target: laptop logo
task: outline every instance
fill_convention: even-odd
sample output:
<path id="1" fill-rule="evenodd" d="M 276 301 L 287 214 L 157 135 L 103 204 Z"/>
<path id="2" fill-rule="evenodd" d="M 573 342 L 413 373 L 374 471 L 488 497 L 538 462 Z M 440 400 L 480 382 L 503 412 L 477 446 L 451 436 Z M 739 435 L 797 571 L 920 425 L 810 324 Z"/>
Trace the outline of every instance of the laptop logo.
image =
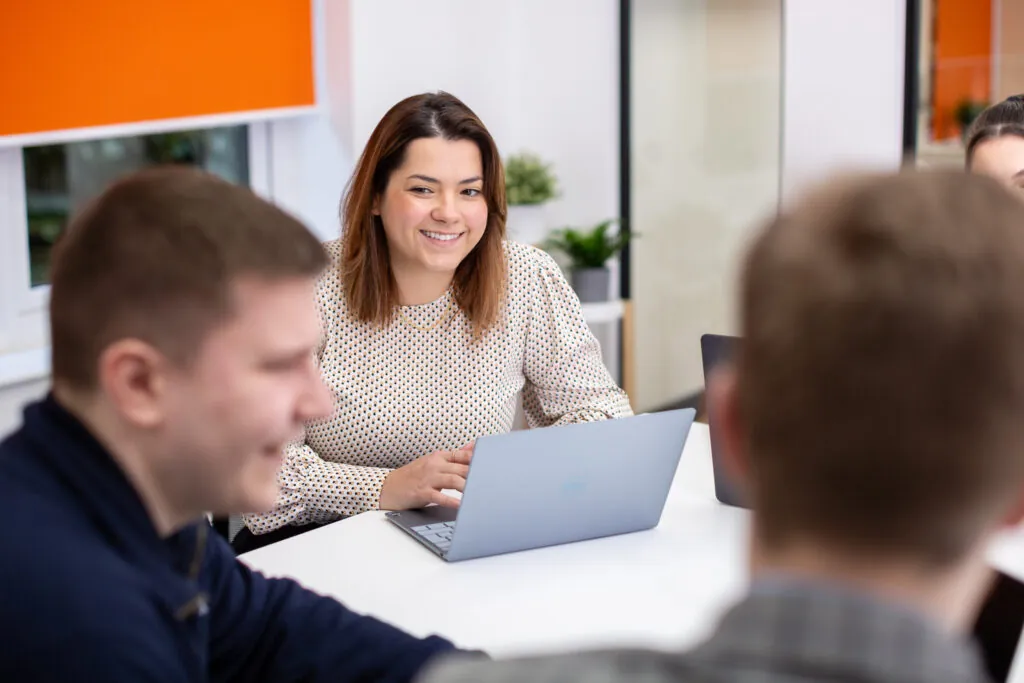
<path id="1" fill-rule="evenodd" d="M 562 483 L 562 492 L 567 494 L 576 495 L 583 493 L 585 491 L 586 485 L 584 481 L 580 480 L 570 480 Z"/>

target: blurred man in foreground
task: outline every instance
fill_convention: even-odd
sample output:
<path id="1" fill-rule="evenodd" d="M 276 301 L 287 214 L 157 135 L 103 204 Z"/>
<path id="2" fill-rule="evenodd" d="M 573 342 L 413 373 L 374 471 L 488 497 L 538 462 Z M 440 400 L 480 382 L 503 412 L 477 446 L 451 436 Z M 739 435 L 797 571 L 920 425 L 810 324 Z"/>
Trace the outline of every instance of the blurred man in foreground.
<path id="1" fill-rule="evenodd" d="M 173 681 L 405 681 L 450 644 L 438 638 L 418 639 L 283 580 L 269 580 L 238 563 L 225 541 L 210 531 L 202 514 L 270 510 L 277 499 L 277 474 L 285 442 L 297 435 L 304 422 L 327 415 L 333 406 L 312 358 L 321 333 L 313 287 L 328 260 L 317 239 L 296 220 L 244 189 L 195 170 L 163 167 L 120 180 L 75 218 L 54 255 L 50 308 L 53 389 L 49 398 L 26 409 L 23 427 L 0 445 L 0 583 L 1 681 Z"/>

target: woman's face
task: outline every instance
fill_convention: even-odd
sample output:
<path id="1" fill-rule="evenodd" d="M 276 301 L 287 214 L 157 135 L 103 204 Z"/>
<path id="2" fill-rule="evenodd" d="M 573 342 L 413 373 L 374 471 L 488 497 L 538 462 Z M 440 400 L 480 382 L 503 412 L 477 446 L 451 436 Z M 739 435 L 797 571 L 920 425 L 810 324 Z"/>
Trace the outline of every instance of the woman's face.
<path id="1" fill-rule="evenodd" d="M 978 144 L 974 151 L 971 164 L 971 171 L 993 177 L 1013 189 L 1024 190 L 1024 138 L 1016 135 L 1004 135 L 987 139 Z"/>
<path id="2" fill-rule="evenodd" d="M 382 196 L 377 199 L 373 212 L 381 217 L 394 268 L 452 273 L 479 242 L 487 226 L 488 208 L 483 193 L 483 172 L 480 150 L 474 142 L 467 140 L 452 141 L 439 138 L 423 138 L 412 141 L 407 148 L 403 164 L 392 173 Z"/>

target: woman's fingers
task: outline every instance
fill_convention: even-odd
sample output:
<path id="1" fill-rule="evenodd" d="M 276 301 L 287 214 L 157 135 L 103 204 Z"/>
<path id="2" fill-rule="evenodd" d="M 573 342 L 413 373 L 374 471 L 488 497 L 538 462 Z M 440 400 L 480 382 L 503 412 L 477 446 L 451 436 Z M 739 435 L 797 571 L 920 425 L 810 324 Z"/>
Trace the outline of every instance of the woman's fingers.
<path id="1" fill-rule="evenodd" d="M 465 486 L 465 478 L 455 474 L 449 474 L 441 473 L 435 480 L 433 488 L 437 490 L 447 489 L 462 492 Z"/>
<path id="2" fill-rule="evenodd" d="M 464 479 L 468 476 L 469 466 L 456 463 L 448 463 L 443 471 L 448 474 L 454 474 Z"/>
<path id="3" fill-rule="evenodd" d="M 443 507 L 458 508 L 461 500 L 447 495 L 438 490 L 431 491 L 430 502 Z"/>
<path id="4" fill-rule="evenodd" d="M 448 451 L 445 459 L 449 462 L 468 466 L 472 458 L 473 452 L 466 450 L 460 449 L 458 450 Z"/>

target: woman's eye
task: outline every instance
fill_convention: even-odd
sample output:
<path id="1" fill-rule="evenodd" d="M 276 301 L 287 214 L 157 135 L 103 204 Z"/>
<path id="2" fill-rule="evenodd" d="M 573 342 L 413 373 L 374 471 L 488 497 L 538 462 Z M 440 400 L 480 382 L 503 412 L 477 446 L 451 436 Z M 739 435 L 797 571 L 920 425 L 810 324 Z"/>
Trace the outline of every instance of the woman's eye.
<path id="1" fill-rule="evenodd" d="M 410 191 L 416 194 L 426 194 L 430 193 L 430 189 L 425 187 L 413 187 Z"/>
<path id="2" fill-rule="evenodd" d="M 480 196 L 481 192 L 479 189 L 471 188 L 466 188 L 463 192 L 466 196 L 471 197 L 475 197 Z"/>

